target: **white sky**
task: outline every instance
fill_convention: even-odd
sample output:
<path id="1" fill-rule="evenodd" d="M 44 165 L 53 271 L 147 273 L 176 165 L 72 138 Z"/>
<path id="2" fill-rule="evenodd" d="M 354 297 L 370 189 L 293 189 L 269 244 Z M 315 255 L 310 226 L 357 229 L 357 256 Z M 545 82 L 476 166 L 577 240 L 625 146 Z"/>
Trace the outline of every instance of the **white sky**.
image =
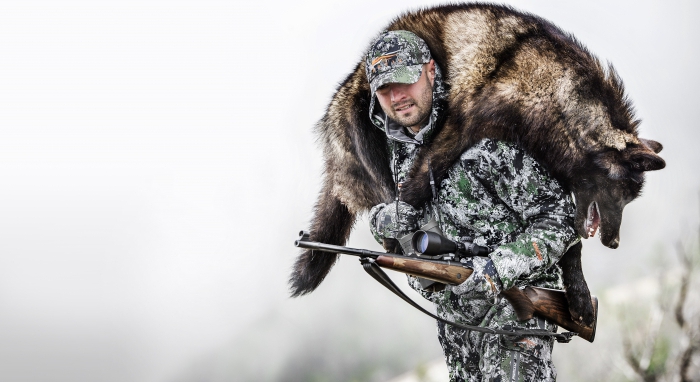
<path id="1" fill-rule="evenodd" d="M 320 184 L 321 158 L 310 129 L 322 114 L 336 86 L 356 64 L 369 40 L 397 13 L 429 2 L 409 1 L 284 2 L 280 1 L 120 1 L 21 1 L 0 3 L 0 330 L 0 379 L 31 381 L 93 380 L 110 381 L 160 381 L 172 379 L 200 356 L 220 349 L 276 305 L 293 306 L 287 299 L 286 278 L 296 252 L 291 244 L 300 228 L 305 228 Z M 591 285 L 601 287 L 648 274 L 652 256 L 697 227 L 700 153 L 697 148 L 700 80 L 697 70 L 700 51 L 696 1 L 563 1 L 510 1 L 515 7 L 543 16 L 573 34 L 601 59 L 614 63 L 643 121 L 640 135 L 663 142 L 667 169 L 649 176 L 644 196 L 626 208 L 620 249 L 612 251 L 591 240 L 585 241 L 584 265 Z M 363 222 L 352 239 L 353 245 L 373 246 Z M 328 279 L 357 265 L 342 262 Z"/>

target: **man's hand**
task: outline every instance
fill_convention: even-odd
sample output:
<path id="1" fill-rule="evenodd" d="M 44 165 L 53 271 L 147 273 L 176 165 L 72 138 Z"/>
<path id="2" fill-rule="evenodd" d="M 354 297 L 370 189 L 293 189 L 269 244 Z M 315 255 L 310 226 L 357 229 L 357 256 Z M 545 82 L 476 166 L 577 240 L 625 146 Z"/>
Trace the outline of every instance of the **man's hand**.
<path id="1" fill-rule="evenodd" d="M 491 300 L 501 292 L 502 286 L 499 276 L 491 259 L 487 257 L 472 257 L 467 259 L 466 266 L 473 269 L 472 275 L 464 282 L 457 286 L 453 287 L 452 291 L 458 295 L 464 295 L 470 298 L 475 298 Z"/>
<path id="2" fill-rule="evenodd" d="M 396 239 L 418 229 L 422 214 L 412 206 L 399 200 L 398 205 L 398 214 L 397 211 L 397 203 L 393 202 L 388 204 L 383 203 L 376 206 L 371 209 L 369 215 L 370 230 L 375 237 L 380 243 L 385 239 Z"/>

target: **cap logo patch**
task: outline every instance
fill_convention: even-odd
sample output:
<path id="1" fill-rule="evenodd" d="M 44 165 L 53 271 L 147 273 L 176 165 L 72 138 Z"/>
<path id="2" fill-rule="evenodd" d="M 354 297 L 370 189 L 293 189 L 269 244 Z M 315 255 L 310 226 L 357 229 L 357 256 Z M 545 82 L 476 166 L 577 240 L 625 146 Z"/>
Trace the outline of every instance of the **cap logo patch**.
<path id="1" fill-rule="evenodd" d="M 371 63 L 371 71 L 373 74 L 376 70 L 376 67 L 382 63 L 382 61 L 386 61 L 385 65 L 391 66 L 392 62 L 396 59 L 399 52 L 400 51 L 394 51 L 378 57 L 374 58 Z"/>

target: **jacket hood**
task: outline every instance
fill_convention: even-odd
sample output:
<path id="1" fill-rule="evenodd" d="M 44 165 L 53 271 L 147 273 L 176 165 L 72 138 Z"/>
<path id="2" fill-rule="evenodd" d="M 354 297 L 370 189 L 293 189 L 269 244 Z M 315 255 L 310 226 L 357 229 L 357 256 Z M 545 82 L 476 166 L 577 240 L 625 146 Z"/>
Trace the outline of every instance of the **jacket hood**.
<path id="1" fill-rule="evenodd" d="M 432 98 L 432 107 L 429 122 L 413 137 L 406 134 L 404 127 L 389 119 L 384 112 L 381 107 L 374 107 L 378 104 L 376 95 L 372 93 L 369 110 L 369 115 L 372 122 L 375 126 L 384 131 L 389 139 L 405 143 L 409 143 L 421 145 L 429 140 L 435 132 L 439 123 L 439 117 L 445 108 L 447 93 L 441 71 L 440 67 L 435 63 L 435 77 L 433 85 Z"/>

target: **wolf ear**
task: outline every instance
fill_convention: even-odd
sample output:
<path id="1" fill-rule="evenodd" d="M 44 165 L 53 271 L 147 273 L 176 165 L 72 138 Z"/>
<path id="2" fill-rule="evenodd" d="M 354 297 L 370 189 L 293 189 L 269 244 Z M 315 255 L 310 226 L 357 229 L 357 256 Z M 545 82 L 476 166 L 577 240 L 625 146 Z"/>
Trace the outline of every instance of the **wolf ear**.
<path id="1" fill-rule="evenodd" d="M 647 139 L 639 138 L 639 141 L 645 146 L 654 152 L 658 154 L 663 148 L 662 144 L 656 141 Z"/>
<path id="2" fill-rule="evenodd" d="M 664 160 L 656 154 L 646 150 L 642 151 L 640 150 L 631 155 L 630 155 L 629 159 L 632 164 L 632 168 L 638 171 L 651 171 L 663 169 L 666 165 Z"/>

